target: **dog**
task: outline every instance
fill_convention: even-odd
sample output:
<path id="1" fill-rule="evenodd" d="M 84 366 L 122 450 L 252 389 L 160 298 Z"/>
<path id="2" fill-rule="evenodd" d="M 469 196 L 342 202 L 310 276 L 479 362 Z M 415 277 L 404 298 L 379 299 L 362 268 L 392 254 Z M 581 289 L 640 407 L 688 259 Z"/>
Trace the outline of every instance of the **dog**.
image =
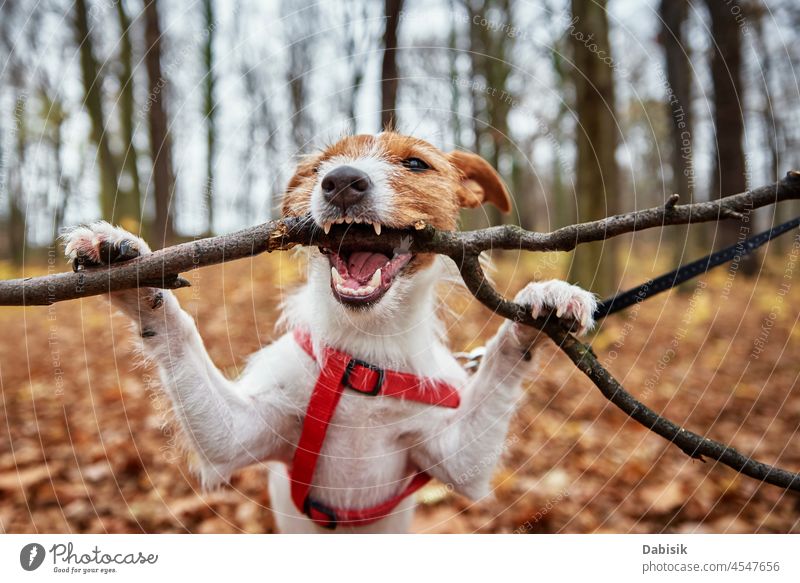
<path id="1" fill-rule="evenodd" d="M 238 468 L 267 461 L 270 499 L 278 530 L 285 533 L 347 532 L 364 533 L 408 532 L 415 507 L 411 493 L 432 477 L 474 501 L 489 495 L 492 472 L 498 462 L 523 382 L 537 365 L 531 356 L 545 338 L 534 328 L 506 321 L 487 345 L 484 357 L 470 376 L 446 347 L 444 326 L 437 316 L 437 284 L 446 272 L 443 258 L 411 249 L 350 251 L 308 248 L 308 281 L 284 302 L 279 324 L 286 333 L 253 355 L 238 380 L 229 380 L 212 364 L 193 321 L 170 291 L 144 287 L 110 293 L 110 302 L 132 319 L 146 355 L 157 363 L 163 385 L 194 457 L 193 468 L 206 489 L 225 483 Z M 446 153 L 423 140 L 390 132 L 349 136 L 299 162 L 282 200 L 282 217 L 304 217 L 326 233 L 332 229 L 371 228 L 379 237 L 384 228 L 405 229 L 420 221 L 443 230 L 456 230 L 460 208 L 491 204 L 509 213 L 512 199 L 497 171 L 477 155 L 461 151 Z M 72 265 L 92 266 L 127 260 L 151 251 L 143 239 L 103 221 L 68 231 L 65 252 Z M 592 327 L 596 301 L 591 293 L 561 280 L 526 284 L 514 300 L 530 307 L 533 317 L 552 312 L 583 334 Z"/>

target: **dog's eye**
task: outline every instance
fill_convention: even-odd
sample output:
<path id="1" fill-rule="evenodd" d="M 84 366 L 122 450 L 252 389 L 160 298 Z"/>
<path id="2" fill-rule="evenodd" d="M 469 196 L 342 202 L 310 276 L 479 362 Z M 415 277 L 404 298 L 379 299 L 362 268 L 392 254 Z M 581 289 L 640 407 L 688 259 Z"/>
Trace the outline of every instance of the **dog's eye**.
<path id="1" fill-rule="evenodd" d="M 413 172 L 421 172 L 432 168 L 424 161 L 418 158 L 409 158 L 402 161 L 402 165 Z"/>

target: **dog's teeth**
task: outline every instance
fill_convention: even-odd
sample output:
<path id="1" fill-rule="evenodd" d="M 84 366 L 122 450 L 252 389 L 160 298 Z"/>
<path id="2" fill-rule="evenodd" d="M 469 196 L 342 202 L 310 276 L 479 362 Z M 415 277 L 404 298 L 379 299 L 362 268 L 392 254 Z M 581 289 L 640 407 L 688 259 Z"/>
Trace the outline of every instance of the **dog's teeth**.
<path id="1" fill-rule="evenodd" d="M 379 236 L 381 233 L 382 226 L 380 223 L 376 222 L 372 224 L 373 225 L 375 233 Z"/>
<path id="2" fill-rule="evenodd" d="M 323 230 L 326 235 L 329 234 L 332 224 L 330 221 L 328 221 L 323 224 Z"/>
<path id="3" fill-rule="evenodd" d="M 382 270 L 380 268 L 375 271 L 368 284 L 370 287 L 377 288 L 381 283 Z"/>
<path id="4" fill-rule="evenodd" d="M 354 219 L 351 217 L 347 217 L 346 216 L 345 221 L 347 224 L 352 224 Z"/>
<path id="5" fill-rule="evenodd" d="M 344 283 L 344 280 L 338 272 L 338 271 L 335 267 L 331 267 L 331 275 L 334 282 L 334 284 L 338 286 Z"/>
<path id="6" fill-rule="evenodd" d="M 372 286 L 368 285 L 357 288 L 351 288 L 345 287 L 336 282 L 335 287 L 338 292 L 343 295 L 350 296 L 367 296 L 375 292 L 376 288 Z"/>

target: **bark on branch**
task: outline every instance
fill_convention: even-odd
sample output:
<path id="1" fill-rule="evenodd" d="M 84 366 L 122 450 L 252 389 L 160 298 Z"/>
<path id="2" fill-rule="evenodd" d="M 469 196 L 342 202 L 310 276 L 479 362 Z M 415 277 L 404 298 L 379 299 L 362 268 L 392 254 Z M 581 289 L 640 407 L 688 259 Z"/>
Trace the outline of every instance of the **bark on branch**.
<path id="1" fill-rule="evenodd" d="M 529 232 L 512 225 L 467 232 L 445 232 L 421 224 L 417 230 L 387 230 L 379 237 L 370 229 L 358 225 L 334 227 L 328 235 L 309 221 L 297 218 L 274 221 L 227 235 L 176 245 L 130 261 L 105 268 L 0 282 L 0 305 L 41 305 L 135 287 L 181 288 L 189 283 L 178 274 L 200 267 L 301 245 L 315 245 L 331 248 L 409 249 L 416 253 L 437 253 L 449 256 L 457 265 L 468 288 L 479 301 L 503 317 L 536 327 L 547 333 L 582 372 L 588 376 L 606 398 L 638 423 L 676 445 L 685 453 L 695 459 L 711 458 L 757 480 L 800 492 L 800 475 L 754 460 L 726 445 L 686 430 L 645 406 L 624 389 L 612 375 L 602 367 L 590 348 L 580 342 L 553 317 L 532 319 L 528 308 L 504 299 L 485 278 L 478 259 L 481 252 L 494 249 L 512 249 L 532 251 L 568 251 L 583 243 L 600 240 L 648 228 L 740 218 L 755 209 L 789 199 L 800 199 L 800 172 L 792 171 L 777 183 L 714 201 L 678 206 L 675 194 L 662 206 L 566 227 L 547 233 Z"/>
<path id="2" fill-rule="evenodd" d="M 0 305 L 42 305 L 135 287 L 162 287 L 170 289 L 189 285 L 177 275 L 192 269 L 301 245 L 313 245 L 335 248 L 409 249 L 417 253 L 427 252 L 447 255 L 459 265 L 465 257 L 496 249 L 536 251 L 569 251 L 582 244 L 654 227 L 735 219 L 757 208 L 800 197 L 800 172 L 791 171 L 779 182 L 713 201 L 676 206 L 674 195 L 662 206 L 627 213 L 595 221 L 568 226 L 548 233 L 532 232 L 510 225 L 473 231 L 455 232 L 441 231 L 422 225 L 416 230 L 385 230 L 379 237 L 370 229 L 359 225 L 335 226 L 327 236 L 312 222 L 302 219 L 288 219 L 273 221 L 226 235 L 202 239 L 169 247 L 125 263 L 73 273 L 62 273 L 40 277 L 0 281 Z"/>

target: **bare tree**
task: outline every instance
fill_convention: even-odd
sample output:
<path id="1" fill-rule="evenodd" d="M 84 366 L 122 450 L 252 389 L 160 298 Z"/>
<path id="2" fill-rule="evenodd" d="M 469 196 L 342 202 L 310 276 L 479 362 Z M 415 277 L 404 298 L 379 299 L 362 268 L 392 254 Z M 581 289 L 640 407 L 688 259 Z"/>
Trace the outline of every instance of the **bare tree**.
<path id="1" fill-rule="evenodd" d="M 73 23 L 75 40 L 79 47 L 81 72 L 84 91 L 84 105 L 91 120 L 91 139 L 97 149 L 97 158 L 99 163 L 101 212 L 104 219 L 111 221 L 119 220 L 121 209 L 115 207 L 117 201 L 119 172 L 117 162 L 111 148 L 103 102 L 102 88 L 103 82 L 99 66 L 95 57 L 93 40 L 90 31 L 88 10 L 86 0 L 76 0 L 74 6 Z"/>
<path id="2" fill-rule="evenodd" d="M 68 112 L 58 94 L 47 78 L 42 78 L 39 85 L 39 97 L 42 103 L 41 111 L 43 128 L 42 135 L 43 140 L 50 144 L 53 155 L 52 166 L 57 195 L 53 210 L 52 231 L 51 236 L 54 241 L 63 225 L 67 207 L 72 197 L 73 183 L 64 173 L 63 151 L 64 147 L 63 133 L 64 125 L 68 117 Z"/>
<path id="3" fill-rule="evenodd" d="M 503 174 L 504 159 L 513 164 L 513 150 L 509 135 L 508 117 L 515 99 L 507 83 L 512 72 L 514 37 L 501 30 L 491 27 L 474 24 L 487 17 L 490 10 L 494 10 L 493 20 L 508 23 L 513 22 L 513 0 L 465 0 L 464 4 L 468 14 L 469 26 L 469 50 L 472 72 L 472 111 L 474 140 L 473 149 Z M 470 227 L 485 222 L 492 224 L 503 222 L 501 215 L 494 207 L 478 210 L 484 217 L 474 212 L 467 214 Z M 512 177 L 503 175 L 507 181 Z"/>
<path id="4" fill-rule="evenodd" d="M 207 148 L 206 159 L 205 201 L 207 222 L 206 234 L 213 234 L 214 216 L 214 190 L 215 184 L 214 165 L 217 146 L 216 131 L 216 108 L 214 98 L 215 85 L 214 58 L 214 43 L 216 23 L 214 15 L 213 0 L 203 0 L 203 9 L 205 28 L 205 40 L 203 46 L 203 57 L 205 73 L 204 82 L 204 114 L 206 126 L 206 144 Z"/>
<path id="5" fill-rule="evenodd" d="M 365 34 L 364 30 L 369 24 L 368 2 L 358 1 L 352 1 L 341 4 L 344 12 L 343 35 L 343 47 L 348 59 L 348 64 L 350 76 L 348 90 L 344 95 L 344 108 L 352 133 L 356 131 L 358 114 L 356 110 L 358 99 L 364 79 L 368 62 L 367 53 L 375 40 L 371 34 Z"/>
<path id="6" fill-rule="evenodd" d="M 451 79 L 450 88 L 451 93 L 450 110 L 451 114 L 450 119 L 454 145 L 458 148 L 463 147 L 463 126 L 461 118 L 461 111 L 462 95 L 460 85 L 455 82 L 459 77 L 458 61 L 459 49 L 459 31 L 456 20 L 454 18 L 450 25 L 447 38 L 449 77 Z M 455 0 L 449 0 L 449 8 L 452 14 L 456 9 Z"/>
<path id="7" fill-rule="evenodd" d="M 577 155 L 576 177 L 578 198 L 578 219 L 582 221 L 598 219 L 615 211 L 618 205 L 615 198 L 619 189 L 618 169 L 615 155 L 618 142 L 618 132 L 616 124 L 613 61 L 608 35 L 607 0 L 572 0 L 573 29 L 569 31 L 573 53 L 574 67 L 573 77 L 576 93 L 576 108 L 578 125 L 576 129 Z M 605 241 L 585 246 L 574 254 L 569 276 L 571 281 L 601 294 L 608 294 L 617 287 L 615 245 Z"/>
<path id="8" fill-rule="evenodd" d="M 317 30 L 319 19 L 319 7 L 314 3 L 305 0 L 300 5 L 281 3 L 284 11 L 284 23 L 289 62 L 287 72 L 287 83 L 290 95 L 292 136 L 296 152 L 303 151 L 313 136 L 312 118 L 308 105 L 308 76 L 314 65 L 314 44 L 313 31 Z"/>
<path id="9" fill-rule="evenodd" d="M 661 22 L 661 31 L 660 38 L 664 51 L 666 66 L 666 75 L 669 87 L 668 96 L 669 127 L 671 140 L 670 161 L 671 172 L 670 193 L 679 193 L 683 199 L 689 201 L 693 201 L 693 169 L 691 97 L 691 64 L 688 45 L 684 29 L 688 16 L 688 0 L 661 0 L 659 11 Z M 691 256 L 696 249 L 689 245 L 688 235 L 689 231 L 688 227 L 674 227 L 675 241 L 685 241 L 684 245 L 675 245 L 673 249 L 673 260 L 676 264 L 681 262 L 687 253 Z"/>
<path id="10" fill-rule="evenodd" d="M 742 76 L 741 24 L 736 15 L 743 15 L 742 3 L 737 0 L 722 2 L 718 0 L 705 0 L 710 15 L 711 31 L 713 42 L 713 55 L 711 61 L 711 73 L 714 97 L 713 121 L 715 132 L 715 151 L 714 166 L 711 183 L 711 197 L 720 197 L 731 192 L 738 192 L 745 189 L 747 172 L 743 143 L 744 131 Z M 743 220 L 720 225 L 717 238 L 719 246 L 733 245 L 739 238 L 748 234 L 753 217 L 747 215 Z M 752 255 L 739 265 L 744 273 L 753 275 L 758 269 L 757 256 Z"/>
<path id="11" fill-rule="evenodd" d="M 25 91 L 25 68 L 16 50 L 12 34 L 14 29 L 15 5 L 5 3 L 0 5 L 0 46 L 3 50 L 4 61 L 7 65 L 5 83 L 0 88 L 7 88 L 12 92 L 11 108 L 3 118 L 11 124 L 5 129 L 1 123 L 0 128 L 4 133 L 0 135 L 0 201 L 5 197 L 5 217 L 1 227 L 4 235 L 0 248 L 7 249 L 8 255 L 15 265 L 21 265 L 24 257 L 26 241 L 24 206 L 24 184 L 22 180 L 22 167 L 26 156 L 25 143 L 25 114 L 27 98 Z M 8 136 L 9 150 L 3 151 Z M 14 163 L 6 166 L 6 162 L 15 159 Z"/>
<path id="12" fill-rule="evenodd" d="M 16 98 L 12 101 L 13 111 L 11 116 L 13 127 L 11 132 L 15 151 L 16 163 L 9 173 L 7 193 L 8 201 L 8 223 L 7 227 L 8 245 L 11 258 L 15 265 L 22 265 L 26 249 L 26 219 L 24 208 L 25 194 L 24 190 L 23 171 L 26 161 L 27 141 L 26 112 L 28 98 L 26 94 L 18 90 Z"/>
<path id="13" fill-rule="evenodd" d="M 778 176 L 781 164 L 791 150 L 787 125 L 786 114 L 793 115 L 791 109 L 782 107 L 781 101 L 785 98 L 783 85 L 787 77 L 787 72 L 780 70 L 781 64 L 792 64 L 792 59 L 776 59 L 769 41 L 769 19 L 774 18 L 782 22 L 787 22 L 789 27 L 800 24 L 800 9 L 784 12 L 787 6 L 781 4 L 768 10 L 763 3 L 754 3 L 749 6 L 748 18 L 755 24 L 751 29 L 754 33 L 752 37 L 761 72 L 759 81 L 762 101 L 760 111 L 761 122 L 764 135 L 764 151 L 768 176 Z M 798 204 L 788 203 L 775 208 L 775 220 L 780 223 L 787 221 L 798 214 Z M 786 238 L 780 238 L 772 243 L 771 248 L 781 253 L 786 252 L 792 242 Z M 790 95 L 796 92 L 793 81 L 790 81 Z M 788 77 L 793 77 L 789 71 Z"/>
<path id="14" fill-rule="evenodd" d="M 397 128 L 397 114 L 396 110 L 399 79 L 397 60 L 398 44 L 398 33 L 403 7 L 403 0 L 385 0 L 384 8 L 385 24 L 381 73 L 381 129 Z"/>
<path id="15" fill-rule="evenodd" d="M 175 181 L 172 166 L 172 146 L 168 123 L 166 100 L 166 88 L 167 82 L 163 75 L 161 63 L 162 55 L 162 37 L 157 0 L 145 0 L 144 6 L 146 51 L 145 59 L 149 82 L 148 106 L 150 145 L 153 168 L 153 176 L 155 207 L 155 213 L 150 240 L 158 247 L 164 246 L 175 238 L 172 202 Z"/>
<path id="16" fill-rule="evenodd" d="M 138 168 L 138 154 L 134 141 L 134 126 L 135 104 L 133 65 L 133 47 L 131 39 L 131 20 L 126 10 L 124 1 L 119 0 L 116 4 L 117 17 L 120 31 L 119 74 L 120 95 L 119 100 L 120 105 L 119 112 L 120 124 L 122 141 L 126 150 L 123 155 L 122 168 L 128 176 L 130 184 L 119 202 L 121 222 L 127 229 L 136 232 L 140 226 L 142 215 L 141 201 L 142 197 L 140 179 Z"/>

